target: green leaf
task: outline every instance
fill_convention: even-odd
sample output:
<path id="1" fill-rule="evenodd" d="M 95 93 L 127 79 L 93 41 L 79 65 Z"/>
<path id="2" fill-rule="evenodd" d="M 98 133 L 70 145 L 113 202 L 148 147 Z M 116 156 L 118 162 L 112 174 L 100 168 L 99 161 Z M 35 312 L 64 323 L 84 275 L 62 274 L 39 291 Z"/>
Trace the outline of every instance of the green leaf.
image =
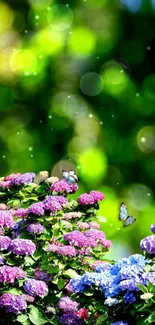
<path id="1" fill-rule="evenodd" d="M 68 269 L 68 270 L 63 272 L 63 275 L 70 278 L 74 278 L 78 276 L 77 272 L 76 271 L 72 269 Z"/>
<path id="2" fill-rule="evenodd" d="M 2 197 L 6 195 L 8 193 L 2 192 L 0 192 L 0 197 Z"/>
<path id="3" fill-rule="evenodd" d="M 20 315 L 17 317 L 17 321 L 23 324 L 24 323 L 25 323 L 28 318 L 27 315 Z"/>
<path id="4" fill-rule="evenodd" d="M 13 288 L 12 289 L 6 290 L 5 289 L 5 293 L 9 293 L 17 295 L 20 295 L 21 291 L 17 290 L 19 289 Z"/>
<path id="5" fill-rule="evenodd" d="M 29 316 L 30 321 L 35 325 L 42 325 L 49 322 L 48 318 L 44 315 L 44 313 L 37 308 L 33 306 L 30 311 Z"/>
<path id="6" fill-rule="evenodd" d="M 42 256 L 42 250 L 40 249 L 41 250 L 37 250 L 33 255 L 34 259 L 37 260 Z"/>
<path id="7" fill-rule="evenodd" d="M 148 272 L 150 271 L 151 267 L 151 265 L 146 265 L 145 267 L 145 271 Z"/>
<path id="8" fill-rule="evenodd" d="M 101 315 L 97 318 L 96 323 L 98 325 L 103 325 L 105 320 L 107 319 L 107 315 L 105 314 L 103 315 Z"/>
<path id="9" fill-rule="evenodd" d="M 62 278 L 61 277 L 58 281 L 57 285 L 59 290 L 60 290 L 64 287 L 65 283 L 65 280 Z"/>
<path id="10" fill-rule="evenodd" d="M 152 315 L 151 313 L 147 319 L 151 324 L 154 322 L 155 322 L 155 312 L 152 313 Z"/>
<path id="11" fill-rule="evenodd" d="M 45 190 L 45 188 L 41 185 L 39 185 L 39 186 L 35 188 L 35 192 L 38 194 L 44 194 Z"/>
<path id="12" fill-rule="evenodd" d="M 54 220 L 53 216 L 48 216 L 50 217 L 45 217 L 45 220 L 49 222 L 53 220 Z"/>
<path id="13" fill-rule="evenodd" d="M 59 267 L 57 266 L 53 267 L 55 266 L 50 266 L 47 271 L 49 274 L 53 274 L 58 272 L 59 271 Z"/>
<path id="14" fill-rule="evenodd" d="M 94 295 L 94 291 L 86 291 L 83 293 L 87 296 L 93 296 Z"/>
<path id="15" fill-rule="evenodd" d="M 145 287 L 145 286 L 141 284 L 137 284 L 137 286 L 143 293 L 147 293 L 148 291 L 147 287 Z"/>
<path id="16" fill-rule="evenodd" d="M 12 208 L 15 208 L 20 206 L 20 200 L 16 199 L 12 199 L 14 200 L 9 200 L 8 202 L 8 206 Z"/>
<path id="17" fill-rule="evenodd" d="M 27 256 L 24 258 L 25 265 L 28 266 L 33 265 L 35 262 L 31 257 Z"/>
<path id="18" fill-rule="evenodd" d="M 35 187 L 28 185 L 30 186 L 25 186 L 24 189 L 27 193 L 32 193 L 32 192 L 34 188 Z"/>

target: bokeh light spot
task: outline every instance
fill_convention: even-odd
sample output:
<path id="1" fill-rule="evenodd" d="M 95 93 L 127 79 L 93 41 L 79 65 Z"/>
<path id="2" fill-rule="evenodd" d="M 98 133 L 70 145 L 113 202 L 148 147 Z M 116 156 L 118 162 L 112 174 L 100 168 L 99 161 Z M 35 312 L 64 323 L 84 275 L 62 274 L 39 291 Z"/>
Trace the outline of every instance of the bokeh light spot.
<path id="1" fill-rule="evenodd" d="M 36 56 L 32 51 L 28 50 L 20 50 L 13 53 L 10 60 L 10 64 L 12 71 L 18 74 L 19 73 L 21 73 L 27 76 L 35 71 L 37 67 L 37 60 Z"/>
<path id="2" fill-rule="evenodd" d="M 106 92 L 116 96 L 120 94 L 126 89 L 129 84 L 128 81 L 128 77 L 125 71 L 119 63 L 115 61 L 110 61 L 106 63 L 103 68 L 103 72 L 102 76 L 104 83 L 104 89 Z M 124 71 L 124 73 L 120 72 L 123 70 Z"/>
<path id="3" fill-rule="evenodd" d="M 88 55 L 92 53 L 95 47 L 96 43 L 96 39 L 95 35 L 93 31 L 85 27 L 81 27 L 73 30 L 73 34 L 70 37 L 68 43 L 69 52 L 73 54 L 86 55 Z"/>
<path id="4" fill-rule="evenodd" d="M 99 74 L 98 74 L 94 72 L 89 72 L 82 76 L 82 77 L 80 81 L 80 87 L 83 93 L 87 95 L 88 96 L 95 96 L 99 94 L 102 91 L 103 87 L 103 81 Z"/>
<path id="5" fill-rule="evenodd" d="M 140 130 L 137 135 L 137 142 L 139 149 L 145 153 L 149 153 L 155 151 L 155 126 L 146 126 Z"/>
<path id="6" fill-rule="evenodd" d="M 60 4 L 62 5 L 56 5 L 52 6 L 50 11 L 48 11 L 47 16 L 48 21 L 50 25 L 54 30 L 58 31 L 62 31 L 67 29 L 72 25 L 73 19 L 73 13 L 71 9 L 68 6 L 64 5 Z"/>
<path id="7" fill-rule="evenodd" d="M 142 4 L 142 0 L 121 0 L 122 4 L 125 5 L 126 8 L 130 10 L 130 11 L 134 13 L 135 12 L 137 12 L 140 8 Z"/>
<path id="8" fill-rule="evenodd" d="M 130 204 L 137 210 L 143 211 L 146 208 L 151 204 L 153 198 L 151 190 L 146 185 L 140 184 L 134 184 L 132 185 L 131 185 L 128 191 L 128 196 Z M 148 197 L 148 193 L 150 194 Z"/>
<path id="9" fill-rule="evenodd" d="M 82 153 L 79 159 L 79 164 L 80 164 L 84 180 L 89 183 L 93 183 L 98 184 L 102 183 L 102 181 L 105 175 L 107 168 L 107 161 L 106 157 L 103 152 L 102 150 L 102 152 L 98 149 L 94 147 L 95 148 L 90 148 L 90 149 Z"/>

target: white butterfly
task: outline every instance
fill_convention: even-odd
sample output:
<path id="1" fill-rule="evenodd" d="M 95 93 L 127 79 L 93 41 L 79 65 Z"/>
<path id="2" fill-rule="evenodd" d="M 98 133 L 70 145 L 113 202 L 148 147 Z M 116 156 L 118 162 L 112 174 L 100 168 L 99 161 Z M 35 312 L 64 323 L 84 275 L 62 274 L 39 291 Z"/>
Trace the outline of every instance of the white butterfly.
<path id="1" fill-rule="evenodd" d="M 69 184 L 73 184 L 78 182 L 78 178 L 76 174 L 75 175 L 74 171 L 71 170 L 69 171 L 62 170 L 62 172 L 63 176 L 68 183 Z"/>
<path id="2" fill-rule="evenodd" d="M 124 227 L 128 226 L 132 224 L 136 221 L 136 218 L 132 217 L 133 216 L 128 216 L 128 213 L 126 205 L 123 203 L 122 203 L 120 207 L 119 221 L 120 220 L 125 221 L 124 226 Z"/>

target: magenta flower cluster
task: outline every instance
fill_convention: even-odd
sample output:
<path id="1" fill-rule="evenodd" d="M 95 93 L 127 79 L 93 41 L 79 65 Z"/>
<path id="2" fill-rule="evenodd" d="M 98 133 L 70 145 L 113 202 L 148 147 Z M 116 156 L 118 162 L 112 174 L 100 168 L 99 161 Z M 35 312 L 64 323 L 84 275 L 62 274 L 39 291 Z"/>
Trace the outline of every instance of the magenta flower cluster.
<path id="1" fill-rule="evenodd" d="M 27 209 L 21 208 L 18 209 L 13 212 L 13 215 L 19 217 L 19 218 L 23 218 L 28 215 L 28 213 Z"/>
<path id="2" fill-rule="evenodd" d="M 0 267 L 0 280 L 1 284 L 3 282 L 10 283 L 14 283 L 16 279 L 21 279 L 26 277 L 26 272 L 22 269 L 19 267 L 15 267 L 15 266 L 13 267 L 5 265 Z"/>
<path id="3" fill-rule="evenodd" d="M 89 246 L 96 247 L 97 247 L 98 244 L 100 244 L 105 248 L 110 248 L 112 245 L 111 241 L 110 241 L 105 238 L 105 233 L 96 229 L 91 229 L 82 234 L 80 231 L 76 230 L 72 232 L 68 233 L 64 235 L 64 240 L 68 241 L 70 245 L 75 246 L 88 248 Z"/>
<path id="4" fill-rule="evenodd" d="M 71 184 L 68 184 L 66 180 L 64 179 L 61 180 L 56 182 L 51 185 L 50 189 L 52 192 L 61 193 L 59 194 L 63 193 L 70 194 L 68 193 L 73 193 L 77 191 L 78 187 L 77 183 L 73 184 L 69 185 Z"/>
<path id="5" fill-rule="evenodd" d="M 91 191 L 89 194 L 85 193 L 80 195 L 78 198 L 78 203 L 81 205 L 92 205 L 96 203 L 101 200 L 104 200 L 104 194 L 98 191 Z"/>

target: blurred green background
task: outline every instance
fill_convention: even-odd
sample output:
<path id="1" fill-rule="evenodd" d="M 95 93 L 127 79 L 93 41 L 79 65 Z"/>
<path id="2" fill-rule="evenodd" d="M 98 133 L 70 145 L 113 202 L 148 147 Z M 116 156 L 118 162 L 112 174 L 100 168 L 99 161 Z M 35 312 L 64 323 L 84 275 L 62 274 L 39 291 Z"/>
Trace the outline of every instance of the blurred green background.
<path id="1" fill-rule="evenodd" d="M 1 176 L 14 172 L 49 170 L 51 175 L 60 177 L 62 169 L 74 168 L 80 178 L 78 195 L 83 192 L 94 189 L 103 191 L 106 197 L 98 214 L 98 218 L 108 237 L 113 240 L 114 245 L 111 253 L 106 256 L 117 258 L 133 252 L 139 252 L 139 240 L 150 233 L 149 226 L 155 222 L 155 73 L 154 57 L 155 53 L 155 0 L 68 0 L 59 2 L 55 0 L 9 0 L 0 2 L 0 120 Z M 137 222 L 125 229 L 118 219 L 119 207 L 122 200 L 128 205 L 129 214 L 137 217 Z"/>

